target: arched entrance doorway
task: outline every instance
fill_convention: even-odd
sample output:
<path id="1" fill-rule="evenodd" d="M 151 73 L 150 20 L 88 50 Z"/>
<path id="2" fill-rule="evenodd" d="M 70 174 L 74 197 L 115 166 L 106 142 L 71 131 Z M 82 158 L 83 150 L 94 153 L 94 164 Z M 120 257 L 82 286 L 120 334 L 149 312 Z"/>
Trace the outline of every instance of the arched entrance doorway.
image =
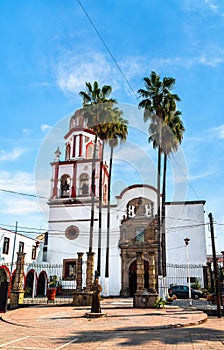
<path id="1" fill-rule="evenodd" d="M 129 286 L 130 296 L 134 296 L 135 292 L 136 294 L 137 286 L 137 265 L 136 260 L 132 262 L 129 267 Z M 149 286 L 149 265 L 148 261 L 144 260 L 144 288 L 148 290 Z"/>
<path id="2" fill-rule="evenodd" d="M 40 296 L 45 295 L 46 278 L 46 274 L 43 270 L 39 275 L 37 286 L 37 295 Z"/>
<path id="3" fill-rule="evenodd" d="M 25 292 L 26 296 L 32 296 L 33 292 L 34 278 L 34 271 L 32 270 L 30 270 L 27 275 L 26 278 L 25 288 Z"/>
<path id="4" fill-rule="evenodd" d="M 7 274 L 4 268 L 0 268 L 0 312 L 6 312 L 7 307 L 8 293 L 9 279 Z"/>

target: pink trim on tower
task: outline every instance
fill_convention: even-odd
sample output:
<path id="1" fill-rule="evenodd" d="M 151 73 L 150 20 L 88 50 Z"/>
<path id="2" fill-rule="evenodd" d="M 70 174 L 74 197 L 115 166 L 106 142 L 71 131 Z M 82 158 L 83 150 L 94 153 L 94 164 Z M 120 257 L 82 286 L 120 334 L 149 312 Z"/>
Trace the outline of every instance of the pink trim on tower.
<path id="1" fill-rule="evenodd" d="M 57 163 L 55 166 L 54 173 L 55 171 L 54 180 L 53 190 L 52 197 L 57 197 L 57 188 L 58 178 L 59 166 Z"/>
<path id="2" fill-rule="evenodd" d="M 72 128 L 64 137 L 64 139 L 66 139 L 70 136 L 75 132 L 77 132 L 81 131 L 86 132 L 90 134 L 95 135 L 95 132 L 92 130 L 87 128 L 79 127 L 74 127 L 76 128 Z"/>
<path id="3" fill-rule="evenodd" d="M 73 136 L 73 150 L 72 157 L 74 157 L 75 159 L 76 155 L 76 137 L 78 136 Z"/>
<path id="4" fill-rule="evenodd" d="M 79 157 L 83 156 L 82 155 L 82 142 L 83 136 L 81 133 L 79 136 Z"/>
<path id="5" fill-rule="evenodd" d="M 76 163 L 74 163 L 73 166 L 73 184 L 71 192 L 71 197 L 74 198 L 76 197 L 76 182 L 77 170 Z"/>

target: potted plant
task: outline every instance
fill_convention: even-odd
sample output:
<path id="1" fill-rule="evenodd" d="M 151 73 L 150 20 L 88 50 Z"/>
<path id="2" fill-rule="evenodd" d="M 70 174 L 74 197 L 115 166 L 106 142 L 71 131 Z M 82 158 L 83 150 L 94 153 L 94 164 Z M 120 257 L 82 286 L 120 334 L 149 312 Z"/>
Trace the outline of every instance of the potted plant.
<path id="1" fill-rule="evenodd" d="M 164 307 L 167 303 L 167 301 L 165 299 L 161 298 L 157 298 L 156 302 L 152 305 L 156 308 L 162 308 L 160 307 L 164 308 Z"/>
<path id="2" fill-rule="evenodd" d="M 47 294 L 48 301 L 54 301 L 56 296 L 57 287 L 58 277 L 55 275 L 52 276 L 51 275 L 48 283 Z"/>
<path id="3" fill-rule="evenodd" d="M 60 277 L 57 281 L 56 288 L 57 286 L 57 295 L 61 295 L 62 293 L 62 284 L 61 279 Z"/>

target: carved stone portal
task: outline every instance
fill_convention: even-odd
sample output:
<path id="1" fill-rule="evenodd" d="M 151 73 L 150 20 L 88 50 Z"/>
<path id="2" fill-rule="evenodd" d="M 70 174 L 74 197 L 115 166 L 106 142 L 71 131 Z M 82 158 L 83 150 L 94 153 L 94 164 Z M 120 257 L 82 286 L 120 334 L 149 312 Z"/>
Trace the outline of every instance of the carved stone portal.
<path id="1" fill-rule="evenodd" d="M 156 293 L 157 277 L 158 236 L 157 221 L 153 212 L 154 205 L 151 201 L 145 198 L 140 197 L 130 201 L 127 205 L 127 214 L 123 218 L 120 228 L 120 236 L 119 247 L 121 250 L 121 287 L 120 296 L 134 296 L 136 292 L 140 293 L 144 291 L 152 293 Z"/>

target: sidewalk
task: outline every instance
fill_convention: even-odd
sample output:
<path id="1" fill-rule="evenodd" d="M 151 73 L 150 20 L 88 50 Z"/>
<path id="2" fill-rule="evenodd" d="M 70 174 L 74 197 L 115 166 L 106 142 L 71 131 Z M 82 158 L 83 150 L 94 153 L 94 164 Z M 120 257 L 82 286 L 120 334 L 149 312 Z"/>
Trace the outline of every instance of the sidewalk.
<path id="1" fill-rule="evenodd" d="M 99 350 L 120 349 L 128 349 L 132 348 L 139 350 L 147 349 L 174 350 L 196 350 L 221 349 L 224 345 L 224 319 L 212 318 L 208 319 L 206 314 L 193 308 L 168 307 L 155 309 L 138 309 L 132 307 L 132 299 L 115 299 L 104 299 L 101 303 L 102 311 L 106 316 L 99 318 L 88 318 L 84 315 L 90 311 L 90 307 L 60 306 L 56 305 L 32 306 L 9 311 L 1 316 L 4 321 L 0 325 L 0 350 L 60 350 L 95 349 Z"/>
<path id="2" fill-rule="evenodd" d="M 127 328 L 134 331 L 136 327 L 143 330 L 150 329 L 159 329 L 179 327 L 184 327 L 192 325 L 200 324 L 207 321 L 207 315 L 201 311 L 194 309 L 184 309 L 177 307 L 167 306 L 164 308 L 146 309 L 132 308 L 132 299 L 104 299 L 101 303 L 102 312 L 106 316 L 98 318 L 86 318 L 86 313 L 90 312 L 90 307 L 62 306 L 55 306 L 53 305 L 25 307 L 9 311 L 2 315 L 3 320 L 10 323 L 23 326 L 41 329 L 52 328 L 60 332 L 61 327 L 72 330 L 79 328 L 79 330 L 88 331 L 105 330 L 103 331 L 120 330 L 126 330 Z"/>

